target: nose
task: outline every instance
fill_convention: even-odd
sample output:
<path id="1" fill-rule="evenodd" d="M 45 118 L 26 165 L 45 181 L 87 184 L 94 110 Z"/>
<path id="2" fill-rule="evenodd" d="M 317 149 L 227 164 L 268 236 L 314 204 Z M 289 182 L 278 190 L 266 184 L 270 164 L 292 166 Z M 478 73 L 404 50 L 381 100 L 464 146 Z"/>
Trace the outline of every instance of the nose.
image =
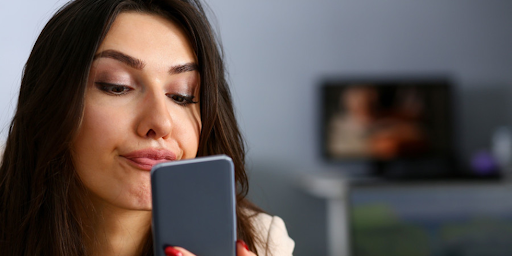
<path id="1" fill-rule="evenodd" d="M 138 119 L 139 121 L 137 125 L 137 134 L 142 137 L 156 139 L 163 138 L 167 138 L 171 134 L 173 123 L 171 114 L 167 106 L 168 102 L 168 98 L 164 93 L 152 92 L 148 92 L 148 93 L 141 103 L 140 108 L 140 115 Z"/>

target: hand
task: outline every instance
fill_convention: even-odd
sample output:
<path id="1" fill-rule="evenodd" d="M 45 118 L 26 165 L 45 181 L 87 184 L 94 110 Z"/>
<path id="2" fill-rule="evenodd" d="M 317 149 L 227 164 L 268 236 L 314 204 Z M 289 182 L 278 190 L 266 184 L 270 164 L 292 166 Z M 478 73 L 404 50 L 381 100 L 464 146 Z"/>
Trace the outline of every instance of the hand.
<path id="1" fill-rule="evenodd" d="M 170 246 L 165 249 L 165 254 L 168 256 L 195 256 L 195 255 L 183 248 L 179 247 L 172 247 Z M 237 250 L 237 256 L 255 256 L 257 255 L 250 251 L 244 241 L 238 240 L 236 244 Z"/>

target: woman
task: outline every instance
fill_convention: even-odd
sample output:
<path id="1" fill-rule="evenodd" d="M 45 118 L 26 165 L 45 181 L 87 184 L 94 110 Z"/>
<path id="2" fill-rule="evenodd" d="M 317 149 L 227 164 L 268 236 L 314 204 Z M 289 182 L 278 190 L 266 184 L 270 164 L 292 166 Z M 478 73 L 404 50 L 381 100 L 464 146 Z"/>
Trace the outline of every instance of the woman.
<path id="1" fill-rule="evenodd" d="M 151 218 L 151 199 L 148 169 L 155 163 L 224 153 L 234 160 L 237 191 L 237 255 L 292 255 L 293 241 L 288 237 L 282 220 L 265 214 L 245 198 L 247 191 L 247 179 L 244 168 L 244 144 L 235 120 L 228 86 L 225 79 L 223 61 L 213 33 L 199 2 L 179 0 L 77 0 L 69 3 L 56 13 L 42 31 L 25 66 L 16 113 L 11 124 L 0 173 L 0 255 L 152 255 Z M 193 255 L 184 248 L 170 247 L 164 251 L 169 255 Z"/>

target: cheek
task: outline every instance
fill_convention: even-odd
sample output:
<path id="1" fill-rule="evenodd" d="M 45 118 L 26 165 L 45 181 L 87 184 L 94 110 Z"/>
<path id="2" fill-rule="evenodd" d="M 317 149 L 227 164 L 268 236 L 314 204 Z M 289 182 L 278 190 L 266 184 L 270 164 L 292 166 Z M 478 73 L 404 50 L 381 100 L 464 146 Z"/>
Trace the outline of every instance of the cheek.
<path id="1" fill-rule="evenodd" d="M 72 147 L 74 154 L 76 168 L 81 172 L 88 170 L 94 170 L 100 168 L 102 164 L 107 164 L 109 160 L 115 152 L 116 146 L 120 139 L 120 135 L 126 132 L 120 129 L 123 127 L 127 127 L 122 118 L 119 118 L 112 110 L 105 108 L 94 107 L 94 105 L 86 105 L 81 125 L 77 136 Z"/>
<path id="2" fill-rule="evenodd" d="M 118 168 L 117 157 L 119 145 L 123 143 L 123 138 L 127 133 L 128 125 L 124 114 L 117 109 L 107 108 L 89 103 L 85 108 L 83 117 L 79 132 L 72 146 L 74 162 L 78 175 L 84 184 L 92 194 L 104 199 L 114 198 L 118 195 L 120 191 L 126 190 L 125 184 L 118 182 L 123 179 L 124 172 Z M 134 186 L 130 193 L 137 196 L 132 199 L 147 202 L 150 195 L 145 187 L 140 187 Z M 145 179 L 149 180 L 149 177 L 138 177 L 137 180 Z"/>
<path id="3" fill-rule="evenodd" d="M 83 121 L 81 125 L 79 134 L 77 138 L 77 143 L 88 147 L 86 148 L 94 147 L 98 149 L 105 148 L 109 148 L 111 140 L 115 139 L 117 134 L 119 134 L 119 128 L 123 126 L 121 125 L 122 119 L 115 118 L 117 117 L 107 109 L 90 107 L 87 107 L 84 112 Z"/>
<path id="4" fill-rule="evenodd" d="M 188 112 L 175 121 L 175 128 L 176 132 L 174 135 L 183 151 L 183 159 L 194 158 L 197 154 L 198 149 L 199 141 L 202 125 L 200 116 L 199 107 L 194 106 L 194 111 Z"/>

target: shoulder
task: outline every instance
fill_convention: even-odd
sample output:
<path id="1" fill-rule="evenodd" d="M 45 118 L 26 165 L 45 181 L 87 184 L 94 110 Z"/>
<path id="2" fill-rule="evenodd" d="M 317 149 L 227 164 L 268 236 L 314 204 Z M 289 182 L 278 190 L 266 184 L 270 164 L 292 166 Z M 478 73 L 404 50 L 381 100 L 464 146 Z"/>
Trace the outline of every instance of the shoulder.
<path id="1" fill-rule="evenodd" d="M 259 256 L 291 256 L 294 248 L 294 242 L 288 235 L 286 227 L 284 221 L 279 217 L 275 216 L 271 216 L 267 214 L 263 213 L 258 213 L 252 216 L 252 220 L 256 233 L 260 240 L 264 244 L 256 246 Z M 271 252 L 268 255 L 267 252 Z"/>

